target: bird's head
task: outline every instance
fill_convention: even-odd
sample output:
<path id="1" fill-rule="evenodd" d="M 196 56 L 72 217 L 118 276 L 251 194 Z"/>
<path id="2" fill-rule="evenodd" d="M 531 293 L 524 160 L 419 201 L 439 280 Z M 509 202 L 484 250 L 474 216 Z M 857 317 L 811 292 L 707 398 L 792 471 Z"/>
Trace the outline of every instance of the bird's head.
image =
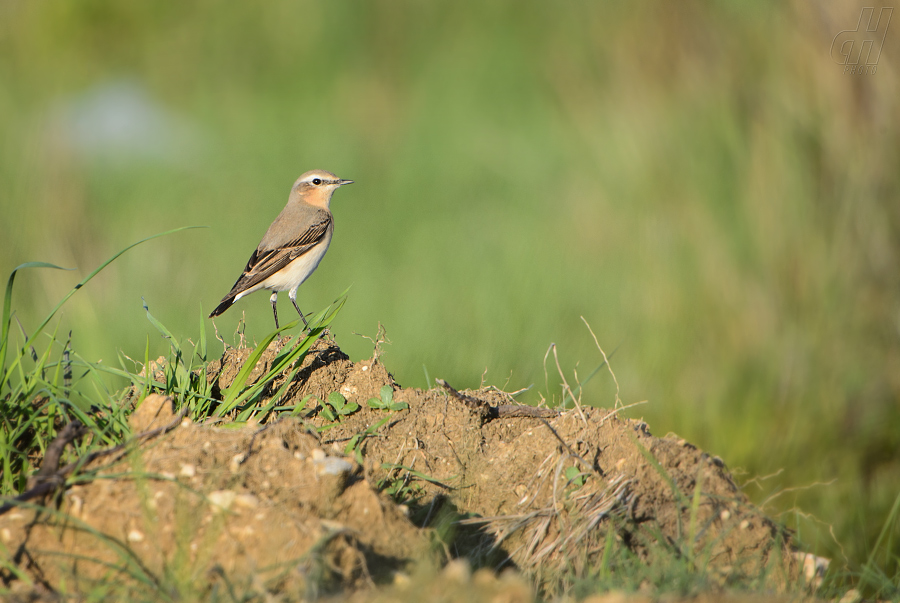
<path id="1" fill-rule="evenodd" d="M 328 209 L 333 192 L 340 186 L 353 183 L 353 181 L 339 178 L 334 174 L 323 170 L 313 170 L 305 173 L 293 184 L 291 195 L 309 204 Z"/>

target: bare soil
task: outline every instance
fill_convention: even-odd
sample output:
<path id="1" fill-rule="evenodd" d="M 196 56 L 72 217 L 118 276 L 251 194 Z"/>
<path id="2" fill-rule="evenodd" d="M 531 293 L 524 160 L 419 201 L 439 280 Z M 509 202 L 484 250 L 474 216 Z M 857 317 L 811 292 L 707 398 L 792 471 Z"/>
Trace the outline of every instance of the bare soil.
<path id="1" fill-rule="evenodd" d="M 85 468 L 85 478 L 46 507 L 20 507 L 0 516 L 0 540 L 8 558 L 0 576 L 8 585 L 34 582 L 51 591 L 63 584 L 93 585 L 126 578 L 184 586 L 244 575 L 269 593 L 367 592 L 373 584 L 395 583 L 427 561 L 440 565 L 449 557 L 464 557 L 476 567 L 512 568 L 521 576 L 547 584 L 562 573 L 587 576 L 599 562 L 606 546 L 624 547 L 651 563 L 661 544 L 668 549 L 714 568 L 725 583 L 778 567 L 783 578 L 797 571 L 790 558 L 790 536 L 749 502 L 722 462 L 677 437 L 654 438 L 645 422 L 618 418 L 616 410 L 585 408 L 544 417 L 491 416 L 442 389 L 401 389 L 377 358 L 354 363 L 332 343 L 320 340 L 307 356 L 279 406 L 303 405 L 297 416 L 234 428 L 183 421 L 180 427 Z M 131 420 L 135 433 L 172 421 L 170 400 L 152 395 L 140 403 Z M 219 392 L 230 385 L 251 350 L 230 349 L 208 368 Z M 335 422 L 324 418 L 324 401 L 334 391 L 361 408 Z M 386 384 L 409 409 L 393 411 L 370 408 L 367 404 Z M 462 393 L 494 407 L 516 404 L 509 395 L 491 388 Z M 271 344 L 250 379 L 260 379 L 288 338 Z M 499 578 L 493 572 L 481 582 L 515 593 L 525 578 Z M 282 385 L 287 373 L 268 388 L 272 393 Z M 502 600 L 531 600 L 528 594 Z"/>

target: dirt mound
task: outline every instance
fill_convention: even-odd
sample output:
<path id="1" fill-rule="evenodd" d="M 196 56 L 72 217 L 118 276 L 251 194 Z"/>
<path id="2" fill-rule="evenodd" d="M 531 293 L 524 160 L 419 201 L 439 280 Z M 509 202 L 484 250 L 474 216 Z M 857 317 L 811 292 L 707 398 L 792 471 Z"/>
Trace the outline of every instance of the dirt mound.
<path id="1" fill-rule="evenodd" d="M 87 466 L 82 483 L 67 489 L 57 512 L 22 507 L 0 517 L 0 535 L 18 571 L 50 586 L 73 574 L 95 581 L 119 571 L 145 581 L 172 574 L 187 584 L 210 570 L 262 576 L 269 592 L 377 583 L 425 555 L 434 534 L 477 565 L 513 566 L 539 578 L 566 570 L 583 576 L 596 566 L 607 546 L 625 547 L 648 561 L 659 544 L 717 569 L 723 578 L 759 575 L 769 563 L 789 564 L 786 534 L 748 502 L 721 462 L 680 439 L 652 437 L 645 423 L 620 419 L 615 411 L 595 409 L 532 416 L 503 392 L 401 389 L 377 359 L 353 363 L 334 345 L 320 340 L 307 356 L 278 406 L 295 406 L 294 417 L 232 430 L 187 422 L 168 433 L 131 447 L 126 454 Z M 231 349 L 208 369 L 220 392 L 230 385 L 250 351 Z M 132 418 L 136 432 L 167 421 L 173 412 L 153 396 L 144 401 Z M 288 339 L 273 343 L 251 375 L 251 382 L 263 376 Z M 282 386 L 288 371 L 268 387 L 270 396 Z"/>
<path id="2" fill-rule="evenodd" d="M 382 364 L 372 359 L 353 364 L 338 348 L 321 343 L 305 362 L 316 369 L 290 393 L 286 405 L 297 404 L 310 395 L 303 417 L 322 431 L 323 442 L 358 454 L 365 460 L 369 482 L 390 486 L 394 492 L 405 482 L 408 496 L 414 496 L 414 518 L 422 522 L 449 501 L 460 515 L 471 516 L 464 524 L 482 527 L 482 541 L 466 555 L 486 554 L 497 548 L 518 567 L 529 570 L 589 567 L 603 550 L 607 524 L 614 525 L 621 543 L 643 556 L 653 548 L 648 541 L 663 538 L 685 554 L 706 560 L 727 575 L 757 574 L 771 559 L 784 557 L 786 534 L 747 500 L 721 461 L 677 437 L 654 438 L 644 422 L 620 419 L 614 410 L 585 408 L 546 418 L 514 416 L 493 418 L 468 404 L 473 399 L 498 407 L 515 403 L 508 395 L 491 388 L 466 393 L 471 400 L 463 400 L 444 389 L 423 390 L 399 388 Z M 338 392 L 361 408 L 336 422 L 323 417 L 324 401 L 331 392 Z M 393 412 L 370 408 L 366 401 L 378 397 L 383 386 L 390 386 L 394 400 L 406 403 L 409 409 Z M 248 351 L 235 350 L 218 377 L 220 387 L 227 387 Z"/>
<path id="3" fill-rule="evenodd" d="M 301 592 L 334 584 L 360 586 L 401 567 L 427 549 L 427 539 L 407 519 L 402 509 L 375 491 L 360 475 L 359 466 L 351 459 L 328 454 L 317 437 L 295 421 L 285 420 L 263 428 L 225 429 L 195 424 L 185 418 L 177 428 L 108 462 L 98 462 L 85 468 L 83 482 L 66 490 L 57 511 L 22 507 L 0 517 L 0 534 L 13 561 L 30 576 L 46 586 L 59 585 L 72 573 L 89 582 L 129 576 L 140 581 L 155 581 L 164 575 L 188 585 L 214 568 L 226 576 L 249 573 L 266 582 L 268 590 Z M 155 395 L 147 398 L 132 418 L 136 432 L 151 426 L 148 418 L 171 418 L 170 399 Z"/>

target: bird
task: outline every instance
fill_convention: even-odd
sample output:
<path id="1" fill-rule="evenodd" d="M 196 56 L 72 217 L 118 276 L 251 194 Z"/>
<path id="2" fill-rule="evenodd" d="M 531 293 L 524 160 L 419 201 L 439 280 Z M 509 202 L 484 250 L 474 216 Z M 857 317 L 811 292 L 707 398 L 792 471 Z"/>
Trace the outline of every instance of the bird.
<path id="1" fill-rule="evenodd" d="M 255 251 L 251 255 L 244 270 L 231 289 L 208 317 L 212 318 L 222 314 L 237 301 L 248 294 L 264 289 L 272 291 L 270 298 L 277 330 L 279 326 L 277 308 L 277 292 L 287 291 L 291 301 L 307 329 L 310 327 L 296 301 L 296 294 L 299 287 L 316 269 L 324 256 L 332 240 L 334 225 L 330 204 L 333 193 L 338 188 L 354 181 L 339 178 L 333 173 L 322 170 L 313 170 L 305 173 L 298 178 L 292 187 L 287 204 L 269 227 Z"/>

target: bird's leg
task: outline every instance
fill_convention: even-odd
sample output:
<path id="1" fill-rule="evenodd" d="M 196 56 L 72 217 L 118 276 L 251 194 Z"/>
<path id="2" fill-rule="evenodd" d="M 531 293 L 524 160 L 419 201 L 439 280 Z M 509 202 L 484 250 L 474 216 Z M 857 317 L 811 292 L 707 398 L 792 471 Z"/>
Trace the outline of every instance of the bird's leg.
<path id="1" fill-rule="evenodd" d="M 296 293 L 297 289 L 295 288 L 289 291 L 289 297 L 296 310 L 300 316 L 304 323 L 306 329 L 310 328 L 309 327 L 304 315 L 297 305 L 296 300 Z"/>
<path id="2" fill-rule="evenodd" d="M 277 291 L 274 291 L 270 297 L 270 301 L 272 305 L 273 312 L 275 321 L 276 329 L 280 328 L 278 319 L 276 302 L 277 304 Z"/>

